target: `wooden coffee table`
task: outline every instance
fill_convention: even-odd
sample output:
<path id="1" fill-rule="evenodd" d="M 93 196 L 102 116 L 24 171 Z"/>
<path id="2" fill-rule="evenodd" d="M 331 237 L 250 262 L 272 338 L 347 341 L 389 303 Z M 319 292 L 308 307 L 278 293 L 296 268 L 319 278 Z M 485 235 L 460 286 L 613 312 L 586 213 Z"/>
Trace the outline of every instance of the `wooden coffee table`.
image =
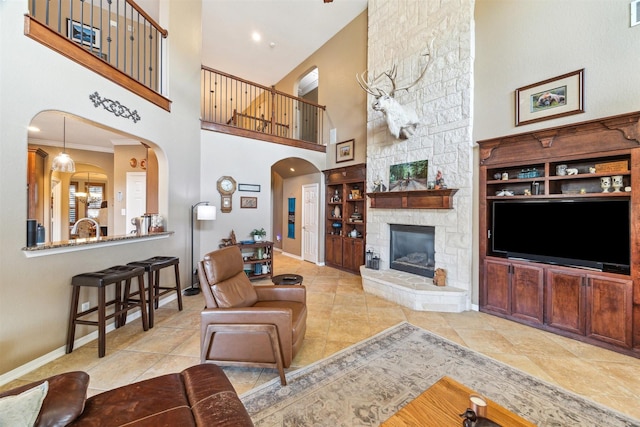
<path id="1" fill-rule="evenodd" d="M 470 407 L 469 396 L 476 392 L 446 376 L 444 376 L 437 382 L 381 425 L 387 427 L 398 427 L 431 425 L 441 427 L 461 427 L 463 419 L 460 414 L 464 413 L 466 409 Z M 486 398 L 487 402 L 487 418 L 494 422 L 506 427 L 536 427 L 534 424 L 509 411 L 505 408 Z"/>

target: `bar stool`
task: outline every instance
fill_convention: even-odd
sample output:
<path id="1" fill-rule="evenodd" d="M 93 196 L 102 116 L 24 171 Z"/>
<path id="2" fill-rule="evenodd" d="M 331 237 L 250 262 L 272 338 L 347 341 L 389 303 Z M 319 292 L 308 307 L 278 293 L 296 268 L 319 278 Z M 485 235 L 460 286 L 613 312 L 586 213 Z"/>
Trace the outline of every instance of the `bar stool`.
<path id="1" fill-rule="evenodd" d="M 154 325 L 154 310 L 158 308 L 160 297 L 171 292 L 176 292 L 179 311 L 183 309 L 181 289 L 180 288 L 179 263 L 179 258 L 170 256 L 155 256 L 146 260 L 131 262 L 126 265 L 130 266 L 143 267 L 148 276 L 148 294 L 147 299 L 149 307 L 149 326 L 151 329 Z M 160 286 L 160 270 L 174 265 L 175 279 L 175 286 Z"/>
<path id="2" fill-rule="evenodd" d="M 85 273 L 73 276 L 71 284 L 73 287 L 67 337 L 66 353 L 71 353 L 74 347 L 75 329 L 77 324 L 98 326 L 99 340 L 99 346 L 98 353 L 100 358 L 105 355 L 106 331 L 106 321 L 115 317 L 115 327 L 119 328 L 126 323 L 126 315 L 129 310 L 140 307 L 143 330 L 147 331 L 149 327 L 147 317 L 146 303 L 144 293 L 139 291 L 144 289 L 144 268 L 131 266 L 118 265 L 104 270 Z M 84 311 L 78 311 L 78 307 L 80 291 L 83 286 L 98 288 L 98 306 Z M 138 291 L 141 295 L 140 300 L 132 300 L 130 287 L 131 281 L 135 276 L 138 281 Z M 115 294 L 112 300 L 106 301 L 106 287 L 115 283 Z M 96 311 L 98 312 L 98 321 L 82 319 L 82 318 Z M 110 305 L 115 307 L 113 313 L 106 315 L 107 309 Z M 123 281 L 125 282 L 124 291 L 120 285 Z"/>

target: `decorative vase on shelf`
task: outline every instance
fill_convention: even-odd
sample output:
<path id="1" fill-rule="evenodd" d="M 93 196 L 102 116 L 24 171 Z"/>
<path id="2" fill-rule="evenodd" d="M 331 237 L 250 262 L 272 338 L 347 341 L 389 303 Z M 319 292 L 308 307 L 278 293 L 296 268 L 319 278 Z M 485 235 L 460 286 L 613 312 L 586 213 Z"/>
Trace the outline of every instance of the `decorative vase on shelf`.
<path id="1" fill-rule="evenodd" d="M 613 176 L 612 179 L 612 187 L 614 188 L 614 192 L 618 192 L 622 191 L 620 190 L 623 186 L 623 176 L 621 175 L 617 175 L 619 176 Z"/>
<path id="2" fill-rule="evenodd" d="M 340 218 L 341 216 L 341 210 L 339 205 L 336 205 L 334 208 L 333 212 L 333 216 L 337 218 Z"/>
<path id="3" fill-rule="evenodd" d="M 601 192 L 605 193 L 609 192 L 609 188 L 611 187 L 611 177 L 602 177 L 601 180 L 601 187 L 603 191 Z"/>

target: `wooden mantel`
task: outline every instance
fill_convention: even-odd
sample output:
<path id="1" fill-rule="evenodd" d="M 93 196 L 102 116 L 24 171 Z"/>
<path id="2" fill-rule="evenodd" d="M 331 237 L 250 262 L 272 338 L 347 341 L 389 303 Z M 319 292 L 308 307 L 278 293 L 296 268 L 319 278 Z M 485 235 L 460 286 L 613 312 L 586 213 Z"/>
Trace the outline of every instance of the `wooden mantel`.
<path id="1" fill-rule="evenodd" d="M 398 191 L 366 193 L 371 200 L 370 208 L 395 209 L 451 209 L 453 206 L 453 195 L 459 190 L 455 189 L 441 189 L 437 190 Z"/>

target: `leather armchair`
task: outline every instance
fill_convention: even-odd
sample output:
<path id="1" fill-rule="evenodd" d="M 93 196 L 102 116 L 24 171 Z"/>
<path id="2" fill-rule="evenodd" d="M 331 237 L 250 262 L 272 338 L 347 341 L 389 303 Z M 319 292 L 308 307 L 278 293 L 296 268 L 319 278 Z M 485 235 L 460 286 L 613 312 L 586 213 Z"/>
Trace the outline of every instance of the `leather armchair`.
<path id="1" fill-rule="evenodd" d="M 306 330 L 307 309 L 306 304 L 306 288 L 302 286 L 253 286 L 243 270 L 244 264 L 240 247 L 230 246 L 206 254 L 198 266 L 199 281 L 207 305 L 201 314 L 201 362 L 232 366 L 250 366 L 276 368 L 279 373 L 282 385 L 287 385 L 284 369 L 290 367 L 292 360 L 301 348 Z"/>

